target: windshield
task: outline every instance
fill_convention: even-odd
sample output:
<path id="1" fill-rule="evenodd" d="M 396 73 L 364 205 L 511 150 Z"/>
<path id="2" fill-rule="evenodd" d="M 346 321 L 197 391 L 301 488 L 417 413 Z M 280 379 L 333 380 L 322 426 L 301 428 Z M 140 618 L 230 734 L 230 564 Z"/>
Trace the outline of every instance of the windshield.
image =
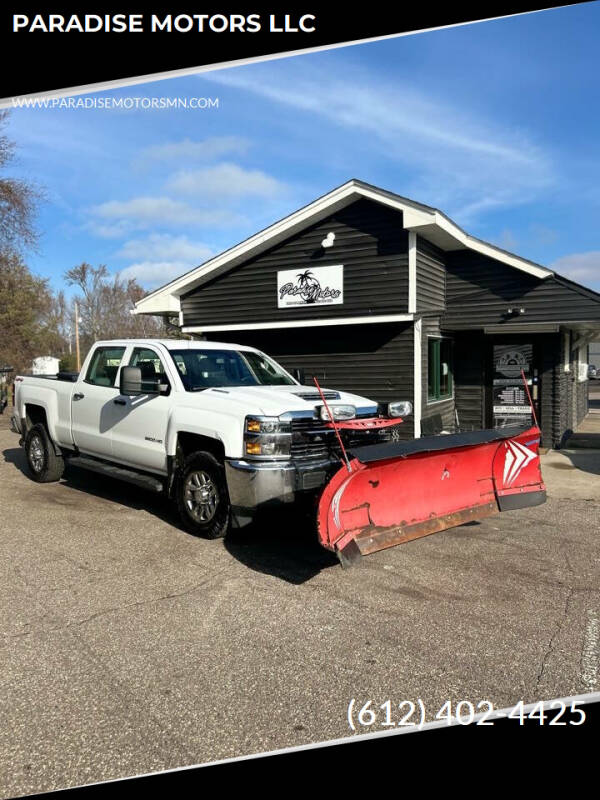
<path id="1" fill-rule="evenodd" d="M 243 351 L 208 349 L 170 350 L 170 352 L 187 391 L 200 391 L 208 388 L 259 385 L 294 385 L 295 381 L 285 373 L 280 366 L 263 354 L 249 351 Z"/>

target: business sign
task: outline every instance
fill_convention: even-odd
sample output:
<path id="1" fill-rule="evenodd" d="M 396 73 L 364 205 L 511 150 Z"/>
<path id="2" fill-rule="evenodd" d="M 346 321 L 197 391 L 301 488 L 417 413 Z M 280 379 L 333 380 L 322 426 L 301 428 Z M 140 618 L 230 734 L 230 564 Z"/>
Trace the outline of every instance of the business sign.
<path id="1" fill-rule="evenodd" d="M 494 427 L 501 427 L 518 424 L 527 425 L 531 424 L 531 410 L 521 374 L 522 369 L 525 374 L 526 380 L 531 384 L 533 349 L 532 344 L 521 344 L 519 345 L 496 345 L 493 349 L 494 364 L 492 397 L 493 405 Z"/>
<path id="2" fill-rule="evenodd" d="M 295 308 L 309 306 L 343 304 L 343 265 L 277 271 L 277 296 L 279 308 Z"/>

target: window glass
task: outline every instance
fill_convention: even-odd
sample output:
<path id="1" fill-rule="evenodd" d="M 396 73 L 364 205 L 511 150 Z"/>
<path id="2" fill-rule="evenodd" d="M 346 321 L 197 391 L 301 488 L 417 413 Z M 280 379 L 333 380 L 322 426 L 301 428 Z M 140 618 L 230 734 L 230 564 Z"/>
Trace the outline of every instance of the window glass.
<path id="1" fill-rule="evenodd" d="M 129 362 L 129 366 L 135 366 L 141 369 L 142 376 L 142 381 L 155 381 L 158 379 L 161 384 L 168 384 L 169 382 L 162 362 L 158 354 L 152 349 L 138 347 L 133 349 Z"/>
<path id="2" fill-rule="evenodd" d="M 432 400 L 436 398 L 436 386 L 437 364 L 438 354 L 437 347 L 439 340 L 430 338 L 428 340 L 428 399 Z"/>
<path id="3" fill-rule="evenodd" d="M 250 351 L 241 351 L 241 355 L 246 361 L 257 378 L 259 383 L 266 385 L 284 385 L 293 383 L 289 377 L 283 372 L 279 365 L 269 359 L 263 354 Z"/>
<path id="4" fill-rule="evenodd" d="M 447 338 L 430 338 L 428 340 L 428 401 L 435 401 L 452 397 L 452 374 L 453 370 L 452 359 L 452 340 Z"/>
<path id="5" fill-rule="evenodd" d="M 100 347 L 94 353 L 85 379 L 87 383 L 101 386 L 114 387 L 117 374 L 123 355 L 125 351 L 125 347 Z"/>
<path id="6" fill-rule="evenodd" d="M 451 354 L 451 339 L 440 339 L 440 359 L 439 372 L 440 376 L 439 387 L 439 392 L 440 398 L 449 397 L 452 392 Z"/>
<path id="7" fill-rule="evenodd" d="M 170 352 L 187 391 L 200 391 L 204 389 L 216 387 L 260 385 L 294 385 L 294 381 L 276 363 L 262 354 L 245 351 L 206 349 L 190 349 Z"/>
<path id="8" fill-rule="evenodd" d="M 167 377 L 165 369 L 158 353 L 145 347 L 135 347 L 129 360 L 129 367 L 139 367 L 142 371 L 142 378 L 151 380 L 155 378 L 160 378 L 162 383 L 166 383 Z"/>

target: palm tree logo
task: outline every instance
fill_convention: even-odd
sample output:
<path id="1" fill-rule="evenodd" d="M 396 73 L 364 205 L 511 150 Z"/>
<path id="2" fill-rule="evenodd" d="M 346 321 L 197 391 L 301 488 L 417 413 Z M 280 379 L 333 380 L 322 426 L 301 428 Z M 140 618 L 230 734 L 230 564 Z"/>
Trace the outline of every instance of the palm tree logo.
<path id="1" fill-rule="evenodd" d="M 298 285 L 301 290 L 300 295 L 305 301 L 307 303 L 314 303 L 318 299 L 321 288 L 319 281 L 316 279 L 311 271 L 307 269 L 304 272 L 297 274 Z"/>

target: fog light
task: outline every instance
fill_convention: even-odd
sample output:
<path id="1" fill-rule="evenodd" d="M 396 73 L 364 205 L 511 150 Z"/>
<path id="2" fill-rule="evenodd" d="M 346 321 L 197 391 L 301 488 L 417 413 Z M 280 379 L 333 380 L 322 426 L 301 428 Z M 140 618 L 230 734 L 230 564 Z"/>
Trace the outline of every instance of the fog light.
<path id="1" fill-rule="evenodd" d="M 411 414 L 413 409 L 411 401 L 396 401 L 388 404 L 388 408 L 387 410 L 388 416 L 393 418 L 400 417 L 405 417 Z"/>
<path id="2" fill-rule="evenodd" d="M 356 415 L 356 408 L 352 405 L 341 405 L 329 405 L 329 408 L 335 420 L 346 420 L 353 419 Z M 330 417 L 326 407 L 324 405 L 320 407 L 320 418 L 325 421 L 330 421 Z"/>

